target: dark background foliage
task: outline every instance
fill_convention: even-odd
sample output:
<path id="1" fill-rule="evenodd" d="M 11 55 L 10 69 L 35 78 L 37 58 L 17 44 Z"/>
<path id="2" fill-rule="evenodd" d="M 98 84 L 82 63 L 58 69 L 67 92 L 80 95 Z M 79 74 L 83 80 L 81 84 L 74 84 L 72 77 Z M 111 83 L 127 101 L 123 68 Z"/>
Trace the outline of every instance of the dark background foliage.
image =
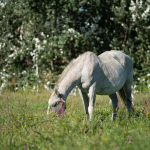
<path id="1" fill-rule="evenodd" d="M 8 0 L 0 2 L 0 74 L 1 78 L 0 83 L 1 89 L 4 82 L 5 83 L 11 83 L 15 87 L 31 84 L 31 85 L 40 80 L 45 83 L 48 80 L 48 75 L 52 75 L 49 79 L 52 83 L 57 79 L 57 75 L 61 73 L 61 72 L 69 61 L 85 51 L 93 51 L 98 55 L 105 51 L 113 49 L 116 50 L 122 50 L 132 58 L 134 63 L 134 81 L 137 82 L 137 78 L 147 75 L 150 71 L 150 51 L 149 53 L 150 45 L 150 25 L 149 4 L 148 0 L 139 1 L 125 0 L 56 0 L 30 0 L 26 1 L 20 0 Z M 47 80 L 45 80 L 46 76 Z"/>

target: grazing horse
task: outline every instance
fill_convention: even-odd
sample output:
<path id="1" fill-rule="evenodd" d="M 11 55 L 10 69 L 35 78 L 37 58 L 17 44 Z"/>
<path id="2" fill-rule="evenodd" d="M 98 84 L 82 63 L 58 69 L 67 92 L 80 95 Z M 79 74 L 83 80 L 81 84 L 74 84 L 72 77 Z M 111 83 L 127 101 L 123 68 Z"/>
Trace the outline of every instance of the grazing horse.
<path id="1" fill-rule="evenodd" d="M 94 106 L 95 102 L 96 94 L 101 95 L 108 95 L 112 101 L 113 111 L 112 118 L 113 121 L 117 113 L 116 109 L 118 105 L 118 101 L 117 97 L 116 92 L 118 92 L 124 103 L 127 107 L 130 116 L 130 109 L 135 110 L 132 106 L 132 100 L 131 95 L 132 91 L 131 87 L 133 79 L 133 64 L 132 60 L 129 56 L 124 53 L 120 51 L 113 50 L 111 51 L 107 51 L 98 56 L 94 53 L 89 51 L 84 53 L 77 58 L 72 61 L 65 69 L 58 80 L 55 89 L 52 93 L 48 103 L 47 115 L 49 115 L 50 105 L 52 106 L 52 110 L 60 114 L 66 109 L 66 99 L 68 95 L 75 86 L 77 86 L 79 90 L 80 95 L 83 100 L 86 115 L 91 119 L 94 112 Z"/>

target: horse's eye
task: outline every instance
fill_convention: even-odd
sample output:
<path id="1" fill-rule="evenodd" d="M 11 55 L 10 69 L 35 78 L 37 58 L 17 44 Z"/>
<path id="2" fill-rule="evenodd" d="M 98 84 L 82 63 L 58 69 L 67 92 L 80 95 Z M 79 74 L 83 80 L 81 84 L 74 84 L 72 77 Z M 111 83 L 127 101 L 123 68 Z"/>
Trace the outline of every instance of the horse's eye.
<path id="1" fill-rule="evenodd" d="M 52 104 L 52 107 L 56 107 L 60 102 L 61 101 L 57 101 L 53 106 Z"/>

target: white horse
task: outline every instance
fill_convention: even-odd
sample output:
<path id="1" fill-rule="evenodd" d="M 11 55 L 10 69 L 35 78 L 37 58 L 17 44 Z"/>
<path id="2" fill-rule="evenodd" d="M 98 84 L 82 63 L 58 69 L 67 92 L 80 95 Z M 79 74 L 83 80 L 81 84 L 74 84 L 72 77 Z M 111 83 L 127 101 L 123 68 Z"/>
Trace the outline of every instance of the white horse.
<path id="1" fill-rule="evenodd" d="M 98 56 L 92 52 L 86 52 L 81 55 L 70 63 L 63 72 L 56 85 L 55 89 L 52 93 L 48 103 L 47 115 L 49 115 L 50 105 L 52 106 L 52 110 L 58 113 L 62 113 L 66 108 L 66 99 L 68 95 L 75 86 L 78 86 L 79 92 L 83 100 L 85 110 L 87 117 L 89 116 L 91 121 L 94 110 L 94 106 L 95 102 L 96 94 L 103 95 L 108 95 L 112 101 L 113 111 L 112 118 L 113 121 L 117 113 L 116 109 L 118 105 L 118 101 L 116 93 L 117 91 L 123 100 L 124 104 L 125 104 L 130 116 L 130 109 L 134 110 L 132 106 L 132 101 L 131 94 L 132 90 L 131 87 L 133 79 L 133 64 L 132 59 L 123 52 L 119 51 L 111 50 L 113 51 L 107 51 Z"/>
<path id="2" fill-rule="evenodd" d="M 133 91 L 132 91 L 131 95 L 132 99 L 132 105 L 136 105 L 135 104 L 136 99 L 135 101 L 135 95 Z M 111 98 L 109 104 L 112 104 L 112 101 Z"/>

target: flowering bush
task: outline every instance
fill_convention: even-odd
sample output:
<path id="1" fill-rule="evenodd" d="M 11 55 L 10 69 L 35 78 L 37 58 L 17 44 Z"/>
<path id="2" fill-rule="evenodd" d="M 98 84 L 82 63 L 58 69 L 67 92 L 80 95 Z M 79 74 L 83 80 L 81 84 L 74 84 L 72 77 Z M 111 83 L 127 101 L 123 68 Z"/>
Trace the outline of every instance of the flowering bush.
<path id="1" fill-rule="evenodd" d="M 45 85 L 49 86 L 57 80 L 59 75 L 69 61 L 85 51 L 93 51 L 98 55 L 107 50 L 115 49 L 124 51 L 133 59 L 134 65 L 134 84 L 138 85 L 139 81 L 138 78 L 141 78 L 150 72 L 150 56 L 149 52 L 150 44 L 148 40 L 150 35 L 149 26 L 149 1 L 127 1 L 123 0 L 118 3 L 118 1 L 110 2 L 96 1 L 79 2 L 75 0 L 72 0 L 66 4 L 65 0 L 60 1 L 56 4 L 55 0 L 49 1 L 44 0 L 44 2 L 32 0 L 22 2 L 21 0 L 17 0 L 13 1 L 9 0 L 7 1 L 0 1 L 0 77 L 0 92 L 6 87 L 8 87 L 15 90 L 21 87 L 24 89 L 28 86 L 36 87 L 40 84 Z M 45 82 L 50 82 L 48 85 Z"/>

